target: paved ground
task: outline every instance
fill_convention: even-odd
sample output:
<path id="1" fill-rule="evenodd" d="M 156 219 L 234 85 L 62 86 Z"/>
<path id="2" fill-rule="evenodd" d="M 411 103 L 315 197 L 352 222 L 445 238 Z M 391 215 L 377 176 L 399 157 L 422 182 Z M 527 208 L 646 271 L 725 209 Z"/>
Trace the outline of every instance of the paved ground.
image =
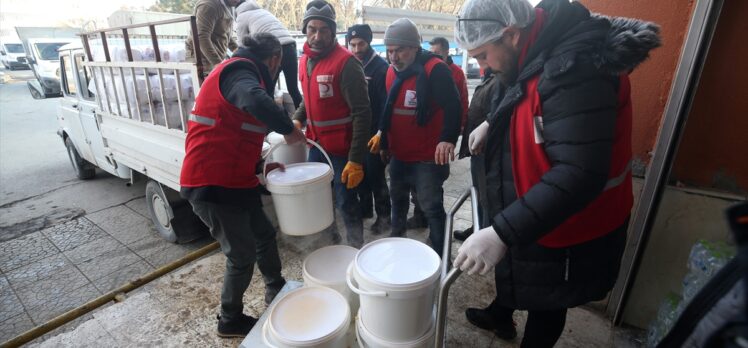
<path id="1" fill-rule="evenodd" d="M 32 342 L 32 347 L 154 346 L 181 347 L 238 347 L 241 343 L 241 339 L 220 339 L 215 334 L 215 316 L 219 309 L 218 303 L 225 259 L 222 254 L 213 254 L 190 264 L 131 293 L 126 300 L 94 312 L 74 330 Z M 519 347 L 519 339 L 509 342 L 497 339 L 490 333 L 477 329 L 466 322 L 463 312 L 468 307 L 484 307 L 490 302 L 493 291 L 493 277 L 462 275 L 452 288 L 449 305 L 448 336 L 447 347 Z M 590 306 L 570 310 L 565 331 L 557 347 L 641 347 L 641 333 L 611 328 L 608 320 Z M 320 234 L 309 237 L 290 237 L 279 233 L 279 247 L 283 264 L 283 275 L 290 280 L 302 281 L 301 267 L 304 257 L 318 248 L 330 243 L 329 238 Z M 466 187 L 467 161 L 461 161 L 452 165 L 450 179 L 447 184 L 445 205 L 449 206 Z M 267 309 L 263 299 L 263 285 L 257 275 L 245 295 L 245 312 L 258 317 Z M 470 209 L 465 207 L 456 214 L 455 228 L 460 229 L 469 226 Z M 521 339 L 526 314 L 518 312 L 515 317 Z M 426 241 L 427 230 L 409 231 L 409 237 Z M 366 227 L 364 239 L 368 242 L 383 237 L 372 235 Z M 374 221 L 370 219 L 364 222 L 367 227 Z"/>
<path id="2" fill-rule="evenodd" d="M 182 256 L 210 241 L 206 239 L 187 245 L 175 245 L 161 240 L 153 228 L 145 208 L 143 183 L 128 187 L 124 181 L 99 171 L 93 180 L 82 182 L 75 177 L 62 142 L 56 133 L 57 127 L 56 112 L 59 99 L 33 100 L 24 81 L 33 77 L 31 71 L 1 71 L 0 86 L 0 343 L 5 341 L 66 311 L 76 307 L 132 279 Z"/>

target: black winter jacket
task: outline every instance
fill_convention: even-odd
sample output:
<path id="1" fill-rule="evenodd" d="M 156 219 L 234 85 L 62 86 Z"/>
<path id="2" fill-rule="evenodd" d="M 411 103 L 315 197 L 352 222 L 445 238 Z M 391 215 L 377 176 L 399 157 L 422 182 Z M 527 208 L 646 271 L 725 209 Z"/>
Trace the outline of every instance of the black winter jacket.
<path id="1" fill-rule="evenodd" d="M 498 88 L 489 120 L 490 126 L 486 159 L 488 212 L 493 219 L 492 224 L 501 238 L 511 248 L 496 268 L 497 302 L 509 308 L 542 310 L 566 308 L 603 298 L 615 282 L 625 242 L 625 224 L 607 236 L 579 245 L 558 249 L 545 248 L 536 242 L 565 220 L 581 210 L 602 192 L 608 174 L 617 113 L 618 76 L 631 70 L 648 57 L 648 52 L 659 45 L 658 27 L 654 24 L 628 19 L 612 19 L 591 15 L 581 3 L 562 0 L 545 0 L 537 6 L 545 10 L 545 23 L 535 42 L 531 45 L 516 81 L 505 88 Z M 514 108 L 524 97 L 524 86 L 527 81 L 540 73 L 538 89 L 543 111 L 545 150 L 553 166 L 539 183 L 519 200 L 516 196 L 511 165 L 511 147 L 508 129 Z"/>

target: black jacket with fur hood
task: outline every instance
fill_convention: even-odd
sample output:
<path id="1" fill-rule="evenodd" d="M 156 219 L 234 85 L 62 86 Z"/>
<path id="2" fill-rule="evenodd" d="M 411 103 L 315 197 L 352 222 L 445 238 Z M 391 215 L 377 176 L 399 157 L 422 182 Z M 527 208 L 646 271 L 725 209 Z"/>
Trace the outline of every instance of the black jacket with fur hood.
<path id="1" fill-rule="evenodd" d="M 625 242 L 626 224 L 607 236 L 580 245 L 557 249 L 546 248 L 535 243 L 556 226 L 582 209 L 601 193 L 607 180 L 617 113 L 619 75 L 630 71 L 647 58 L 650 50 L 661 45 L 656 24 L 631 19 L 609 18 L 593 15 L 580 3 L 566 0 L 545 0 L 537 6 L 544 10 L 546 17 L 544 25 L 536 40 L 529 48 L 524 64 L 514 84 L 500 88 L 488 119 L 490 126 L 486 158 L 488 211 L 493 226 L 503 241 L 511 248 L 496 268 L 497 304 L 516 309 L 544 310 L 566 308 L 604 298 L 615 282 Z M 538 91 L 542 104 L 544 127 L 543 132 L 545 150 L 553 166 L 536 188 L 517 200 L 512 173 L 508 127 L 514 108 L 524 97 L 524 83 L 540 73 Z"/>

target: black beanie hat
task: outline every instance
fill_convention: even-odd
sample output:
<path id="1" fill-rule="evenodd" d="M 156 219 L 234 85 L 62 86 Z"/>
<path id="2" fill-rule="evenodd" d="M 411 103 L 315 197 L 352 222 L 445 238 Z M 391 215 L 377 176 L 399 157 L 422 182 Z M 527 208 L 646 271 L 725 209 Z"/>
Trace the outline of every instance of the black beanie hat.
<path id="1" fill-rule="evenodd" d="M 346 43 L 348 43 L 355 38 L 359 38 L 363 40 L 369 44 L 371 44 L 373 37 L 372 31 L 371 27 L 367 24 L 357 24 L 348 28 L 346 36 Z"/>
<path id="2" fill-rule="evenodd" d="M 302 33 L 306 34 L 306 28 L 309 21 L 314 19 L 326 21 L 334 34 L 336 31 L 336 15 L 334 7 L 331 4 L 324 0 L 313 0 L 307 4 L 303 19 L 302 28 Z"/>

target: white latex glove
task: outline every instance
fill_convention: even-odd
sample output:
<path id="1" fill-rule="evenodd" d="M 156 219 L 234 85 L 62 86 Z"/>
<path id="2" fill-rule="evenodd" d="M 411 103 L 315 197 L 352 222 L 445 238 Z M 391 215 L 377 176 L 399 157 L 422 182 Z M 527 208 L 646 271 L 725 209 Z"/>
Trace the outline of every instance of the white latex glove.
<path id="1" fill-rule="evenodd" d="M 502 241 L 492 226 L 480 230 L 469 237 L 465 241 L 458 250 L 457 256 L 454 262 L 454 266 L 471 275 L 477 272 L 483 275 L 492 269 L 505 255 L 507 248 L 506 244 Z"/>
<path id="2" fill-rule="evenodd" d="M 489 128 L 489 125 L 487 121 L 484 121 L 470 133 L 468 143 L 470 151 L 472 155 L 477 155 L 483 152 L 484 147 L 486 142 Z"/>

